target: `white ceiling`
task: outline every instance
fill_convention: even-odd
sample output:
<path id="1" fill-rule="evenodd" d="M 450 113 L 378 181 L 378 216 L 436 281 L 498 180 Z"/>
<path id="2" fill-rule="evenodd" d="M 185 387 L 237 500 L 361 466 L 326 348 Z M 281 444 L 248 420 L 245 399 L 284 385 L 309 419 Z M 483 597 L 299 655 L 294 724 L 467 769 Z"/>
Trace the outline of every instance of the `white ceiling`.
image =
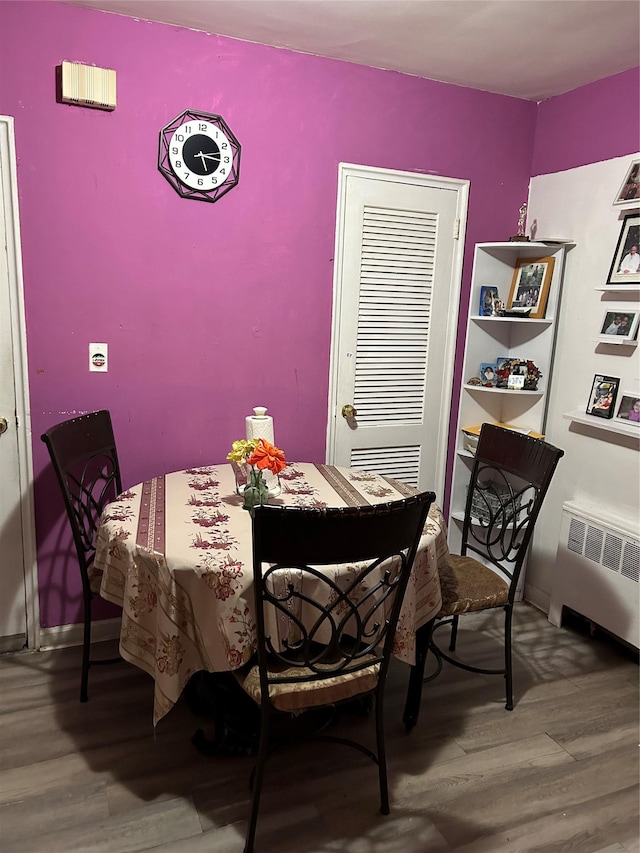
<path id="1" fill-rule="evenodd" d="M 636 0 L 65 0 L 74 4 L 299 51 L 508 95 L 538 101 L 640 65 L 640 3 Z"/>

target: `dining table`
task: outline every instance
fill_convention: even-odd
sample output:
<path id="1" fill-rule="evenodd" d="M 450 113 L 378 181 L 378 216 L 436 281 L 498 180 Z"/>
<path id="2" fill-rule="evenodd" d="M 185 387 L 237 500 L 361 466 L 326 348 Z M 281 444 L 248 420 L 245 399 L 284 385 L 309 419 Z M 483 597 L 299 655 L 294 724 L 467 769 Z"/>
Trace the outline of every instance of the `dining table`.
<path id="1" fill-rule="evenodd" d="M 102 513 L 96 541 L 95 567 L 102 571 L 100 596 L 123 608 L 119 644 L 122 658 L 148 673 L 154 680 L 153 726 L 172 709 L 192 676 L 200 672 L 220 673 L 242 668 L 253 656 L 256 646 L 253 592 L 252 520 L 237 489 L 235 466 L 227 463 L 186 469 L 157 476 L 125 490 Z M 269 503 L 305 508 L 363 506 L 397 500 L 416 493 L 416 489 L 378 473 L 331 465 L 300 462 L 289 464 L 279 475 L 279 494 L 269 498 Z M 432 504 L 410 577 L 395 636 L 393 655 L 408 664 L 415 663 L 416 631 L 435 617 L 441 606 L 439 571 L 448 554 L 446 524 L 440 507 Z"/>

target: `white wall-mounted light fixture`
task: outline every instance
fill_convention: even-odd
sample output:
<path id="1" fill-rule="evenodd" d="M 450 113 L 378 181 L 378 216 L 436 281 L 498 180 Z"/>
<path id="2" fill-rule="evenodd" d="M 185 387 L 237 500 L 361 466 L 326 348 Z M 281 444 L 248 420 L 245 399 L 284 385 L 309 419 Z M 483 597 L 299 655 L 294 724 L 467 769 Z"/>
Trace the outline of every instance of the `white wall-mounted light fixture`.
<path id="1" fill-rule="evenodd" d="M 116 71 L 69 61 L 63 61 L 57 69 L 57 100 L 62 103 L 106 110 L 114 110 L 116 106 Z"/>

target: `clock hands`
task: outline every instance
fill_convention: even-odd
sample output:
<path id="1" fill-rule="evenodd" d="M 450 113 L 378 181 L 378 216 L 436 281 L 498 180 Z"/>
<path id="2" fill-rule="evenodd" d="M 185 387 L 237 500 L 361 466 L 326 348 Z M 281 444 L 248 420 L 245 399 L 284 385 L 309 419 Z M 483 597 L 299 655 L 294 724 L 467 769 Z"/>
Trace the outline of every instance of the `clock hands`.
<path id="1" fill-rule="evenodd" d="M 221 158 L 220 157 L 220 152 L 216 153 L 205 153 L 201 151 L 193 155 L 194 159 L 200 157 L 202 165 L 206 173 L 207 169 L 207 160 L 213 160 L 219 163 Z"/>

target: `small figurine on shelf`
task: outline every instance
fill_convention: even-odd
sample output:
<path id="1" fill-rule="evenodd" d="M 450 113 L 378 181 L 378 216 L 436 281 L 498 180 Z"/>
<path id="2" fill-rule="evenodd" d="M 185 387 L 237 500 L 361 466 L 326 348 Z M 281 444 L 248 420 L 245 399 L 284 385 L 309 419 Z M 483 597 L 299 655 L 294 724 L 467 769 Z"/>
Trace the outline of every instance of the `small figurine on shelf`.
<path id="1" fill-rule="evenodd" d="M 525 223 L 527 211 L 527 202 L 524 202 L 519 210 L 519 214 L 517 234 L 509 238 L 510 242 L 528 242 L 530 238 L 525 235 Z"/>
<path id="2" fill-rule="evenodd" d="M 526 390 L 537 390 L 539 380 L 542 376 L 542 373 L 532 361 L 527 361 L 527 371 L 524 388 Z"/>

